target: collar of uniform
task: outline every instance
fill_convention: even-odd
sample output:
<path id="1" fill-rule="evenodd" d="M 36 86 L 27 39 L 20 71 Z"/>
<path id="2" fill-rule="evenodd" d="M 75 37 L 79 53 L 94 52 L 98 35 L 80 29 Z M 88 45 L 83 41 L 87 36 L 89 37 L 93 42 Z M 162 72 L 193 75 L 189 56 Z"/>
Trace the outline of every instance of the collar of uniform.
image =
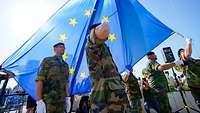
<path id="1" fill-rule="evenodd" d="M 62 58 L 62 61 L 63 63 L 60 62 L 57 55 L 55 55 L 54 54 L 53 59 L 58 61 L 59 63 L 64 64 L 65 64 L 65 62 Z M 62 57 L 62 56 L 61 55 L 61 57 Z"/>

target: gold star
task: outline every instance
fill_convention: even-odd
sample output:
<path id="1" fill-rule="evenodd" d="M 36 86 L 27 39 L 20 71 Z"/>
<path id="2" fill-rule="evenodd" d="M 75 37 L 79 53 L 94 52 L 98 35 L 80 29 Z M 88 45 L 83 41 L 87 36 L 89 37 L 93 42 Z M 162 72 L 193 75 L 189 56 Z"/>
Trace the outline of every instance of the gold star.
<path id="1" fill-rule="evenodd" d="M 59 40 L 63 42 L 67 39 L 66 36 L 65 32 L 64 34 L 60 34 L 59 36 Z"/>
<path id="2" fill-rule="evenodd" d="M 66 59 L 70 58 L 69 57 L 66 52 L 62 55 L 63 60 L 66 61 Z"/>
<path id="3" fill-rule="evenodd" d="M 88 8 L 86 11 L 85 9 L 85 14 L 84 15 L 88 17 L 91 16 L 91 12 Z"/>
<path id="4" fill-rule="evenodd" d="M 73 75 L 75 71 L 74 67 L 71 67 L 70 70 L 70 74 L 72 74 Z"/>
<path id="5" fill-rule="evenodd" d="M 108 16 L 103 16 L 103 22 L 109 23 L 110 21 Z"/>
<path id="6" fill-rule="evenodd" d="M 75 18 L 71 18 L 70 20 L 69 18 L 69 24 L 73 26 L 74 28 L 78 22 L 77 21 Z"/>
<path id="7" fill-rule="evenodd" d="M 112 41 L 116 40 L 116 37 L 114 33 L 110 34 L 109 35 L 108 40 Z"/>
<path id="8" fill-rule="evenodd" d="M 81 72 L 80 77 L 83 79 L 87 78 L 86 77 L 86 72 Z"/>

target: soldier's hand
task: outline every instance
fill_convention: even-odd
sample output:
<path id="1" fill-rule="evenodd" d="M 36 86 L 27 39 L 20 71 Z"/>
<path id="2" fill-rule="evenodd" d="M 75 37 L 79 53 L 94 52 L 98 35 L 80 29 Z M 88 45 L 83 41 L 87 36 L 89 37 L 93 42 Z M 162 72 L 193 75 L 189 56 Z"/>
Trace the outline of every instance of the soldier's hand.
<path id="1" fill-rule="evenodd" d="M 188 37 L 185 39 L 187 44 L 191 43 L 192 41 L 192 39 Z"/>
<path id="2" fill-rule="evenodd" d="M 46 106 L 43 100 L 42 99 L 37 101 L 37 105 L 36 109 L 37 113 L 46 113 Z"/>
<path id="3" fill-rule="evenodd" d="M 71 112 L 70 111 L 71 105 L 71 100 L 70 102 L 71 98 L 72 97 L 65 97 L 66 101 L 66 109 L 67 113 Z"/>
<path id="4" fill-rule="evenodd" d="M 129 75 L 129 73 L 125 71 L 122 73 L 121 74 L 122 78 L 124 82 L 127 82 Z"/>

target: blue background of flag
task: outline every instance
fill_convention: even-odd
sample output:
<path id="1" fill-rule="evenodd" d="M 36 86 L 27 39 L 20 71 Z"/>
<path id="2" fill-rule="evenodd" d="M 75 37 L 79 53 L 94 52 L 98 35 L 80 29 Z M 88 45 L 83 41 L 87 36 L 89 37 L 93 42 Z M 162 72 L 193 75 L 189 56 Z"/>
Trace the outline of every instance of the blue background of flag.
<path id="1" fill-rule="evenodd" d="M 59 42 L 65 43 L 66 49 L 63 58 L 69 65 L 70 69 L 69 84 L 70 86 L 69 91 L 71 95 L 75 94 L 79 94 L 86 93 L 90 92 L 92 85 L 90 78 L 86 60 L 85 51 L 85 47 L 87 40 L 89 32 L 89 26 L 95 23 L 103 22 L 107 22 L 110 27 L 110 34 L 106 43 L 109 47 L 111 51 L 114 60 L 117 65 L 119 72 L 122 72 L 125 68 L 126 65 L 133 65 L 137 62 L 149 51 L 150 51 L 156 47 L 167 38 L 174 33 L 171 29 L 164 25 L 145 9 L 138 1 L 134 0 L 84 0 L 86 1 L 78 0 L 70 0 L 63 5 L 41 28 L 14 53 L 2 64 L 2 67 L 12 72 L 16 75 L 15 78 L 21 87 L 32 96 L 36 99 L 35 90 L 35 79 L 41 62 L 43 58 L 54 55 L 53 49 L 53 45 Z"/>

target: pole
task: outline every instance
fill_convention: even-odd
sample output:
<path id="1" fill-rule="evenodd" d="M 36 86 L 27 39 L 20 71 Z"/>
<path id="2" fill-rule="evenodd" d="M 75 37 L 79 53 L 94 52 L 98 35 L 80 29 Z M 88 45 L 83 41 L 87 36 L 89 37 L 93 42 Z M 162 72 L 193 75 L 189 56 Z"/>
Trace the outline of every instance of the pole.
<path id="1" fill-rule="evenodd" d="M 183 99 L 184 107 L 176 111 L 175 113 L 177 113 L 185 108 L 187 112 L 188 113 L 190 113 L 189 109 L 188 109 L 186 101 L 183 94 L 182 89 L 180 89 L 179 92 L 181 95 L 182 101 Z M 178 82 L 177 76 L 173 68 L 172 69 L 173 75 L 175 78 L 177 85 L 178 87 L 180 85 L 179 80 Z"/>

